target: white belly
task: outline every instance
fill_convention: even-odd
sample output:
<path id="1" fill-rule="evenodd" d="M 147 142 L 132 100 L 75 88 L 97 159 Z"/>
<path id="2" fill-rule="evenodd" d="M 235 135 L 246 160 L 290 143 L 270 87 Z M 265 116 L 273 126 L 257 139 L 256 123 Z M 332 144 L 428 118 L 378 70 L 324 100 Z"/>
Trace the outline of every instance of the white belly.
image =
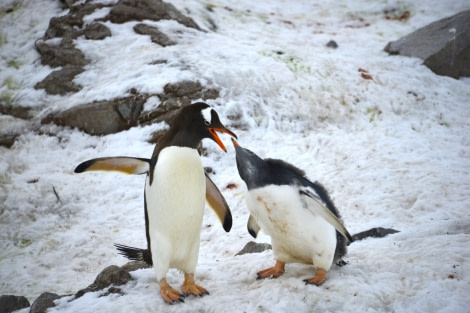
<path id="1" fill-rule="evenodd" d="M 321 217 L 314 215 L 304 207 L 297 189 L 287 185 L 279 186 L 272 185 L 248 191 L 246 197 L 247 205 L 251 214 L 255 217 L 259 225 L 264 232 L 271 237 L 272 241 L 274 259 L 287 263 L 298 263 L 311 264 L 328 270 L 332 264 L 336 246 L 336 232 L 334 227 L 327 222 Z"/>
<path id="2" fill-rule="evenodd" d="M 151 242 L 152 257 L 158 280 L 164 277 L 169 268 L 176 268 L 193 274 L 197 263 L 200 240 L 200 234 L 205 203 L 205 176 L 201 160 L 197 150 L 184 147 L 168 147 L 160 152 L 157 163 L 155 167 L 152 186 L 147 179 L 146 188 L 146 197 L 149 222 L 149 231 Z"/>

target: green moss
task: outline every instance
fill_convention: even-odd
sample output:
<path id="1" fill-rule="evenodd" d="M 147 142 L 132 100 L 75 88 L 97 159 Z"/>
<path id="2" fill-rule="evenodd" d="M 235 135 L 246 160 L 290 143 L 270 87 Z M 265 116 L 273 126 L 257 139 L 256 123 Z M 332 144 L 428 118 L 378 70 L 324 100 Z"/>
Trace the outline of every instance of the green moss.
<path id="1" fill-rule="evenodd" d="M 10 91 L 7 90 L 0 93 L 0 104 L 10 106 L 14 103 L 15 98 L 14 94 Z"/>
<path id="2" fill-rule="evenodd" d="M 378 107 L 374 107 L 372 108 L 368 108 L 366 112 L 367 115 L 370 115 L 369 122 L 374 122 L 377 117 L 381 114 L 382 114 L 382 112 Z"/>
<path id="3" fill-rule="evenodd" d="M 19 83 L 15 81 L 12 77 L 8 77 L 3 81 L 2 86 L 2 87 L 6 85 L 9 90 L 17 90 L 21 87 Z"/>
<path id="4" fill-rule="evenodd" d="M 302 59 L 296 56 L 287 54 L 281 51 L 271 51 L 269 52 L 261 51 L 260 54 L 264 56 L 272 57 L 273 58 L 277 61 L 284 63 L 289 69 L 290 70 L 295 73 L 301 72 L 305 72 L 310 73 L 312 69 L 304 64 Z"/>
<path id="5" fill-rule="evenodd" d="M 18 240 L 14 245 L 19 248 L 25 248 L 31 245 L 32 243 L 33 242 L 29 239 L 23 238 L 25 239 Z"/>
<path id="6" fill-rule="evenodd" d="M 20 64 L 15 60 L 11 60 L 7 62 L 7 67 L 11 67 L 17 69 L 21 68 L 20 67 Z"/>
<path id="7" fill-rule="evenodd" d="M 23 0 L 15 0 L 14 2 L 9 5 L 5 7 L 1 7 L 0 10 L 0 18 L 7 14 L 12 13 L 18 10 L 23 4 Z"/>

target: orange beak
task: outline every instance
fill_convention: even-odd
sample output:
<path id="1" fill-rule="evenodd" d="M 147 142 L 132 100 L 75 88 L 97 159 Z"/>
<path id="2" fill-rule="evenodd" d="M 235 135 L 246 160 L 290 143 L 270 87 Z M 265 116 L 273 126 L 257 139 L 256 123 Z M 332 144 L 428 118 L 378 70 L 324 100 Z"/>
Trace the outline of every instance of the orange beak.
<path id="1" fill-rule="evenodd" d="M 225 128 L 218 127 L 216 128 L 209 128 L 209 130 L 213 138 L 219 146 L 224 152 L 227 152 L 227 150 L 225 146 L 218 136 L 217 132 L 222 132 L 227 134 L 231 136 L 232 137 L 237 138 L 237 136 L 232 132 Z"/>

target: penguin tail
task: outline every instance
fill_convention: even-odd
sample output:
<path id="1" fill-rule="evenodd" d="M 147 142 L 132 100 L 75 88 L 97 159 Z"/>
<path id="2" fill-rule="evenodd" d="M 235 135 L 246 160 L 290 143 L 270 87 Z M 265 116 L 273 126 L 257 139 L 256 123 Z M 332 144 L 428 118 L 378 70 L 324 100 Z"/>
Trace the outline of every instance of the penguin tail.
<path id="1" fill-rule="evenodd" d="M 147 249 L 142 249 L 128 246 L 119 244 L 114 244 L 114 245 L 118 251 L 119 254 L 125 257 L 130 260 L 144 262 L 151 266 L 153 265 L 152 259 L 151 255 Z"/>
<path id="2" fill-rule="evenodd" d="M 386 236 L 390 234 L 398 233 L 400 231 L 390 228 L 375 227 L 370 229 L 356 234 L 352 236 L 352 242 L 358 241 L 370 237 L 377 238 L 381 238 Z"/>

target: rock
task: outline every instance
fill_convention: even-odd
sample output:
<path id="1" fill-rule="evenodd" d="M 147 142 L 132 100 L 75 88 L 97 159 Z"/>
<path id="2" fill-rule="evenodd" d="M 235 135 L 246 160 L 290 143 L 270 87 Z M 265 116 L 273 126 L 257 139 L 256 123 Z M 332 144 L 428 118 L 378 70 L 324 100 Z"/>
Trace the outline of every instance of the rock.
<path id="1" fill-rule="evenodd" d="M 104 135 L 114 133 L 125 130 L 137 125 L 140 114 L 147 97 L 141 95 L 139 96 L 131 96 L 109 100 L 97 101 L 87 104 L 77 106 L 61 112 L 52 114 L 43 119 L 41 123 L 45 124 L 53 122 L 58 125 L 64 126 L 75 127 L 80 129 L 91 135 Z"/>
<path id="2" fill-rule="evenodd" d="M 83 72 L 84 68 L 71 65 L 66 65 L 60 70 L 54 71 L 49 74 L 43 81 L 37 83 L 34 87 L 36 89 L 44 89 L 47 93 L 55 95 L 64 95 L 70 92 L 75 92 L 79 91 L 82 87 L 72 82 L 75 76 Z"/>
<path id="3" fill-rule="evenodd" d="M 110 265 L 103 270 L 96 278 L 91 286 L 97 290 L 102 289 L 111 285 L 121 285 L 125 284 L 133 279 L 128 272 L 122 268 L 118 266 L 114 265 Z"/>
<path id="4" fill-rule="evenodd" d="M 44 292 L 35 300 L 31 306 L 29 313 L 45 313 L 48 309 L 56 306 L 54 302 L 54 300 L 60 299 L 63 296 L 56 295 L 58 294 L 48 292 Z"/>
<path id="5" fill-rule="evenodd" d="M 164 94 L 159 96 L 161 103 L 157 108 L 149 112 L 146 112 L 141 118 L 140 123 L 151 123 L 164 121 L 170 124 L 179 109 L 190 104 L 192 100 L 203 99 L 203 100 L 212 99 L 216 99 L 219 95 L 219 89 L 204 89 L 200 82 L 186 81 L 176 83 L 168 84 L 164 86 Z M 156 138 L 154 138 L 149 142 L 153 143 Z"/>
<path id="6" fill-rule="evenodd" d="M 181 24 L 194 29 L 200 29 L 199 27 L 191 18 L 187 17 L 181 13 L 171 4 L 158 0 L 119 0 L 118 2 L 109 13 L 108 18 L 112 23 L 124 23 L 130 21 L 134 21 L 151 20 L 156 21 L 164 19 L 170 19 L 175 20 Z"/>
<path id="7" fill-rule="evenodd" d="M 38 40 L 35 44 L 36 48 L 41 55 L 41 63 L 44 65 L 48 65 L 52 67 L 58 67 L 70 65 L 79 66 L 83 66 L 88 63 L 82 51 L 74 47 L 73 44 L 68 44 L 62 43 L 57 46 L 52 46 L 47 44 L 42 40 Z"/>
<path id="8" fill-rule="evenodd" d="M 139 94 L 134 88 L 130 96 L 108 100 L 98 101 L 73 107 L 67 110 L 60 112 L 51 113 L 40 122 L 43 124 L 54 123 L 58 125 L 80 129 L 91 135 L 104 135 L 122 131 L 138 125 L 164 121 L 170 124 L 179 109 L 190 104 L 192 100 L 201 99 L 213 99 L 218 97 L 219 93 L 217 89 L 206 89 L 198 82 L 185 81 L 178 83 L 165 85 L 164 90 L 164 94 Z M 53 72 L 44 80 L 34 86 L 37 88 L 45 88 L 49 93 L 58 94 L 63 94 L 82 87 L 73 85 L 72 81 L 73 77 L 73 72 L 63 77 L 57 72 Z M 147 112 L 142 112 L 144 105 L 148 98 L 158 96 L 161 102 L 157 108 Z M 62 71 L 69 69 L 66 66 Z M 154 137 L 151 141 L 158 139 Z M 77 70 L 77 74 L 81 71 Z"/>
<path id="9" fill-rule="evenodd" d="M 187 81 L 183 81 L 175 84 L 166 84 L 164 87 L 165 97 L 168 98 L 188 97 L 191 99 L 196 99 L 201 98 L 202 94 L 202 86 L 199 82 Z"/>
<path id="10" fill-rule="evenodd" d="M 29 301 L 23 296 L 7 295 L 1 295 L 0 298 L 0 313 L 7 313 L 15 311 L 21 309 L 29 307 L 30 305 Z"/>
<path id="11" fill-rule="evenodd" d="M 326 44 L 326 48 L 327 47 L 334 49 L 338 48 L 338 44 L 333 40 L 331 40 Z"/>
<path id="12" fill-rule="evenodd" d="M 72 34 L 76 35 L 78 32 L 77 28 L 81 28 L 83 25 L 83 20 L 81 16 L 68 14 L 63 16 L 57 17 L 53 17 L 49 22 L 49 26 L 45 34 L 44 39 L 50 39 L 52 38 L 63 37 L 67 34 Z"/>
<path id="13" fill-rule="evenodd" d="M 144 262 L 138 261 L 132 261 L 120 267 L 124 270 L 128 272 L 130 272 L 141 269 L 150 268 L 151 268 L 151 266 Z"/>
<path id="14" fill-rule="evenodd" d="M 133 29 L 137 33 L 143 35 L 149 35 L 151 38 L 152 42 L 153 42 L 160 45 L 164 47 L 166 46 L 175 45 L 176 43 L 170 39 L 156 27 L 148 25 L 143 23 L 136 24 Z"/>
<path id="15" fill-rule="evenodd" d="M 112 285 L 117 286 L 125 284 L 133 279 L 129 273 L 129 272 L 120 267 L 115 265 L 112 265 L 107 267 L 97 276 L 95 280 L 91 285 L 86 288 L 81 290 L 76 293 L 75 298 L 78 298 L 84 295 L 85 293 L 90 292 L 98 291 L 108 287 Z M 122 291 L 118 288 L 112 287 L 108 289 L 107 293 L 117 293 L 122 294 Z"/>
<path id="16" fill-rule="evenodd" d="M 108 37 L 112 36 L 111 32 L 109 28 L 103 24 L 99 23 L 93 23 L 91 24 L 85 28 L 84 33 L 84 34 L 87 39 L 94 40 L 101 40 L 107 37 Z"/>
<path id="17" fill-rule="evenodd" d="M 422 58 L 425 65 L 438 75 L 446 75 L 454 78 L 470 76 L 470 22 L 470 9 L 449 17 L 439 20 L 419 29 L 414 32 L 399 39 L 399 40 L 388 43 L 384 50 L 392 55 L 401 55 Z"/>
<path id="18" fill-rule="evenodd" d="M 10 132 L 6 133 L 0 132 L 0 146 L 5 146 L 3 147 L 9 148 L 13 145 L 15 141 L 20 135 L 19 133 L 14 133 Z"/>
<path id="19" fill-rule="evenodd" d="M 259 253 L 268 250 L 272 249 L 272 247 L 270 244 L 266 243 L 258 243 L 251 241 L 247 243 L 243 249 L 236 254 L 236 256 L 239 255 L 241 255 L 249 253 Z"/>
<path id="20" fill-rule="evenodd" d="M 29 107 L 13 106 L 9 104 L 2 104 L 0 99 L 0 114 L 9 115 L 10 115 L 17 118 L 24 119 L 31 119 L 33 116 L 31 112 L 32 108 Z"/>
<path id="21" fill-rule="evenodd" d="M 103 297 L 109 296 L 110 294 L 114 294 L 125 295 L 125 294 L 120 288 L 114 287 L 109 287 L 107 291 L 99 296 L 100 298 Z"/>

